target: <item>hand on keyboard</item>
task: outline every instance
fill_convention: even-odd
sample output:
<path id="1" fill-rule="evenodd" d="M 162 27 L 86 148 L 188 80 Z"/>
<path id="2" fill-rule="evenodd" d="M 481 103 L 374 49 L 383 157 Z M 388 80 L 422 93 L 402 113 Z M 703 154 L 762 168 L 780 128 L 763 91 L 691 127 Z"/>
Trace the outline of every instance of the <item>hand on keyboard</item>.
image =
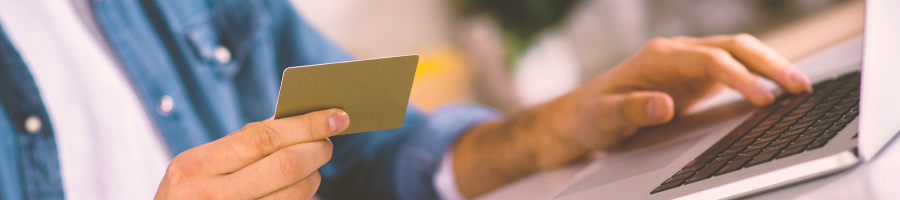
<path id="1" fill-rule="evenodd" d="M 667 39 L 660 38 L 651 40 L 633 57 L 606 73 L 598 77 L 557 101 L 568 101 L 576 113 L 571 116 L 581 117 L 574 120 L 558 120 L 576 128 L 566 134 L 589 149 L 603 149 L 616 144 L 622 139 L 634 133 L 638 128 L 668 122 L 671 118 L 704 98 L 713 94 L 725 86 L 738 90 L 750 101 L 759 106 L 770 104 L 776 99 L 771 92 L 760 84 L 755 73 L 759 74 L 774 81 L 791 93 L 801 93 L 811 91 L 809 79 L 801 73 L 787 60 L 752 36 L 740 34 L 738 35 L 714 36 L 702 38 L 678 37 Z"/>
<path id="2" fill-rule="evenodd" d="M 633 57 L 611 70 L 593 79 L 572 92 L 550 102 L 536 106 L 502 120 L 485 122 L 475 126 L 460 137 L 454 148 L 454 163 L 461 192 L 467 196 L 473 197 L 538 171 L 565 165 L 595 150 L 606 150 L 636 132 L 639 128 L 665 123 L 697 102 L 726 86 L 735 88 L 756 105 L 766 105 L 774 101 L 774 95 L 758 82 L 755 73 L 761 74 L 781 85 L 787 92 L 800 93 L 810 91 L 809 79 L 797 70 L 784 58 L 751 36 L 743 34 L 700 38 L 679 37 L 670 39 L 655 39 L 649 42 Z"/>

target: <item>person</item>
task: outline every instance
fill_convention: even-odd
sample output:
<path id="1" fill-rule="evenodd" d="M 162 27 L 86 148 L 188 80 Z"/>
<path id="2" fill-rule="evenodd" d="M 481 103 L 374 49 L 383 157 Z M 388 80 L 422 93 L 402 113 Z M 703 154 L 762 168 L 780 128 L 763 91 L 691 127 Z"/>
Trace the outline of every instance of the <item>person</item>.
<path id="1" fill-rule="evenodd" d="M 286 0 L 223 0 L 215 1 L 175 0 L 140 1 L 125 0 L 53 2 L 0 0 L 0 152 L 0 199 L 119 199 L 154 196 L 158 199 L 307 199 L 315 194 L 324 199 L 403 199 L 472 198 L 539 171 L 561 166 L 595 151 L 610 148 L 642 127 L 665 123 L 702 99 L 726 86 L 739 90 L 752 104 L 765 105 L 773 102 L 775 96 L 758 82 L 755 73 L 777 82 L 786 92 L 797 93 L 810 91 L 809 80 L 781 56 L 751 36 L 744 34 L 696 38 L 684 37 L 651 39 L 635 56 L 562 97 L 507 117 L 478 104 L 448 106 L 427 115 L 410 105 L 402 128 L 338 136 L 334 136 L 353 122 L 352 116 L 335 108 L 282 119 L 272 119 L 280 74 L 285 67 L 349 60 L 353 59 L 302 20 Z"/>

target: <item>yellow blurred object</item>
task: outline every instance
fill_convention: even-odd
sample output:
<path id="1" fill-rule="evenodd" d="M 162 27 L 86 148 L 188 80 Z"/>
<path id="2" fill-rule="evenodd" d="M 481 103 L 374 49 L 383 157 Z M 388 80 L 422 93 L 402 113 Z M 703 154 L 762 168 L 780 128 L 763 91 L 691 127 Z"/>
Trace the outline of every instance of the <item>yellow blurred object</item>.
<path id="1" fill-rule="evenodd" d="M 469 91 L 471 83 L 471 71 L 466 63 L 465 59 L 460 51 L 451 47 L 446 47 L 423 52 L 419 54 L 420 58 L 410 97 L 410 101 L 416 104 L 428 112 L 446 103 L 455 102 L 471 102 L 471 96 Z"/>

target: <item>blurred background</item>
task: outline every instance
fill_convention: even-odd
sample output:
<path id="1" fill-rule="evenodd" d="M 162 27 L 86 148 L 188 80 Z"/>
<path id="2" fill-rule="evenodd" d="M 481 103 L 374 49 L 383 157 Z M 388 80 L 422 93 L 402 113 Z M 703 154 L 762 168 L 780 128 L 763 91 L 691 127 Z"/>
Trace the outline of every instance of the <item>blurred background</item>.
<path id="1" fill-rule="evenodd" d="M 410 100 L 429 111 L 446 103 L 482 103 L 509 113 L 550 100 L 575 88 L 581 83 L 613 67 L 637 51 L 645 41 L 655 37 L 688 36 L 703 36 L 719 34 L 749 33 L 758 37 L 790 59 L 799 59 L 815 50 L 857 34 L 862 31 L 862 1 L 856 0 L 565 0 L 293 0 L 294 5 L 307 20 L 358 58 L 362 59 L 412 54 L 419 54 L 421 58 Z"/>

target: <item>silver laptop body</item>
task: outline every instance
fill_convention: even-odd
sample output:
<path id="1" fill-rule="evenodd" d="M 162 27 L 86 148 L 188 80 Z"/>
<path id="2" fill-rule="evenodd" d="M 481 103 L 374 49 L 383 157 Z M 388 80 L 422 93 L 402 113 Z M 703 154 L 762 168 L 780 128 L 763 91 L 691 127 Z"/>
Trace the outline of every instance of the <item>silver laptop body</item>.
<path id="1" fill-rule="evenodd" d="M 814 83 L 848 79 L 846 74 L 861 71 L 861 77 L 856 110 L 844 112 L 858 112 L 858 116 L 844 121 L 841 128 L 834 131 L 826 142 L 812 145 L 817 139 L 798 141 L 804 132 L 814 130 L 811 126 L 786 141 L 784 147 L 793 146 L 793 142 L 809 142 L 802 148 L 774 149 L 775 140 L 783 138 L 778 136 L 744 160 L 731 160 L 752 147 L 734 146 L 754 129 L 763 126 L 765 119 L 771 117 L 785 119 L 790 111 L 776 113 L 780 106 L 796 109 L 805 101 L 794 102 L 778 101 L 779 105 L 756 108 L 740 98 L 739 94 L 733 91 L 726 91 L 711 100 L 704 110 L 676 120 L 666 125 L 641 130 L 640 136 L 625 142 L 622 146 L 590 164 L 546 199 L 723 199 L 743 197 L 842 171 L 874 157 L 878 152 L 900 129 L 900 89 L 892 89 L 900 84 L 900 60 L 895 56 L 900 54 L 900 24 L 892 21 L 900 17 L 900 1 L 870 0 L 866 2 L 866 18 L 864 35 L 834 46 L 796 64 L 798 68 L 809 76 Z M 748 165 L 770 146 L 773 147 L 770 159 Z M 727 156 L 722 154 L 734 155 L 731 159 L 719 162 L 714 161 Z M 761 134 L 750 139 L 754 142 L 763 138 Z M 726 168 L 731 162 L 744 163 Z M 798 120 L 789 126 L 800 125 Z M 767 126 L 769 131 L 778 125 Z M 707 167 L 711 168 L 696 178 Z M 782 123 L 781 119 L 771 123 Z M 815 121 L 827 119 L 819 117 Z"/>

